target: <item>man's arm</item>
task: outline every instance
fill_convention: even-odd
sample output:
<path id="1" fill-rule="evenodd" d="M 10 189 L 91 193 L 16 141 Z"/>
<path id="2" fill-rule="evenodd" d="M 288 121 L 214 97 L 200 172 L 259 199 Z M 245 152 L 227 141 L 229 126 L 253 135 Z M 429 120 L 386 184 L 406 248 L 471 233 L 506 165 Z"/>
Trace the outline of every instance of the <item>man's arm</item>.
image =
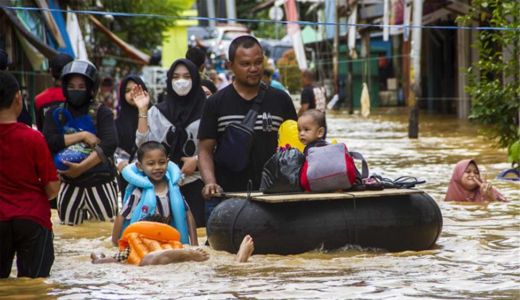
<path id="1" fill-rule="evenodd" d="M 199 141 L 198 150 L 199 148 L 199 169 L 201 173 L 202 178 L 205 184 L 202 193 L 204 198 L 208 199 L 212 197 L 219 196 L 221 192 L 221 187 L 217 183 L 214 170 L 213 152 L 217 142 L 215 139 L 203 139 Z"/>

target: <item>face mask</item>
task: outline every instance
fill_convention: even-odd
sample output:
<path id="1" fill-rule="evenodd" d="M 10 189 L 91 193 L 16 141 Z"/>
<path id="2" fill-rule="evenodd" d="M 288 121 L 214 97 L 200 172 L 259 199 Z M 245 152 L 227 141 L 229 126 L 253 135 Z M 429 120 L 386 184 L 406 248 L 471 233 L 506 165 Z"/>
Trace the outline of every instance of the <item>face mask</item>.
<path id="1" fill-rule="evenodd" d="M 175 92 L 180 96 L 184 96 L 188 94 L 190 91 L 192 87 L 192 81 L 190 80 L 183 79 L 180 79 L 176 80 L 172 80 L 172 87 Z"/>
<path id="2" fill-rule="evenodd" d="M 68 90 L 67 93 L 67 103 L 74 107 L 80 107 L 89 102 L 90 98 L 90 95 L 88 90 Z"/>

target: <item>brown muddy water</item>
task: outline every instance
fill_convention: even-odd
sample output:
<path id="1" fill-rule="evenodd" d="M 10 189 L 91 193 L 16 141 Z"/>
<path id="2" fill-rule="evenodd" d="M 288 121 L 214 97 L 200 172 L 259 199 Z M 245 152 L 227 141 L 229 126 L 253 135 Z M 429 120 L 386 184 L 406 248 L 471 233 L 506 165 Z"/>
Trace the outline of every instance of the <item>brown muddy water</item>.
<path id="1" fill-rule="evenodd" d="M 115 252 L 110 243 L 111 224 L 90 222 L 78 227 L 60 226 L 56 214 L 53 214 L 56 258 L 50 277 L 45 279 L 15 279 L 15 269 L 8 280 L 0 280 L 0 299 L 244 299 L 248 298 L 271 299 L 520 299 L 520 225 L 518 212 L 520 207 L 520 184 L 493 179 L 499 171 L 510 166 L 505 160 L 506 152 L 494 148 L 489 140 L 479 135 L 472 124 L 452 118 L 421 116 L 420 139 L 412 140 L 407 138 L 407 118 L 405 114 L 389 116 L 372 116 L 368 119 L 336 113 L 329 116 L 330 137 L 346 143 L 351 150 L 362 152 L 370 165 L 371 171 L 393 178 L 403 175 L 412 175 L 428 181 L 420 187 L 436 200 L 442 211 L 444 220 L 443 231 L 435 247 L 427 251 L 394 253 L 348 246 L 341 250 L 326 253 L 318 251 L 292 256 L 256 255 L 246 264 L 235 264 L 233 255 L 208 249 L 211 257 L 208 262 L 174 264 L 163 266 L 139 267 L 117 264 L 91 265 L 89 255 L 92 251 Z M 474 157 L 486 170 L 488 179 L 509 198 L 510 203 L 470 204 L 444 203 L 443 198 L 454 165 L 459 159 Z M 205 236 L 200 236 L 200 243 L 205 242 Z"/>

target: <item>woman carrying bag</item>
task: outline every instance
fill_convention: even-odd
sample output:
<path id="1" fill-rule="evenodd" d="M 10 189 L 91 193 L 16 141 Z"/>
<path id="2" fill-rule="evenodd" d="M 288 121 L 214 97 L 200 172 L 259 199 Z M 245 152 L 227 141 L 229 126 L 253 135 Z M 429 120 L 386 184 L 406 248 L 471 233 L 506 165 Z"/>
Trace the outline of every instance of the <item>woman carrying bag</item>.
<path id="1" fill-rule="evenodd" d="M 113 162 L 113 156 L 118 143 L 117 134 L 112 111 L 94 101 L 99 83 L 95 66 L 87 61 L 76 60 L 71 62 L 64 67 L 61 75 L 62 87 L 66 100 L 64 104 L 49 110 L 46 114 L 43 132 L 58 168 L 62 181 L 58 198 L 58 211 L 61 223 L 69 225 L 77 225 L 82 223 L 85 218 L 93 218 L 103 221 L 112 220 L 117 213 L 117 196 L 116 169 Z"/>

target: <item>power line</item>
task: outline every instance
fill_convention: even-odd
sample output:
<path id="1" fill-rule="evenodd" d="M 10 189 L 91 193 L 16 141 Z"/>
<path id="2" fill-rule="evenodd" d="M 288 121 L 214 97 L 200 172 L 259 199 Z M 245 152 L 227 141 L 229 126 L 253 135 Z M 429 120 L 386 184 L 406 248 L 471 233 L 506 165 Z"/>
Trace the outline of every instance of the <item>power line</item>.
<path id="1" fill-rule="evenodd" d="M 415 28 L 447 30 L 468 30 L 491 31 L 520 31 L 520 28 L 506 27 L 480 26 L 449 26 L 427 25 L 406 25 L 402 24 L 396 25 L 368 24 L 355 24 L 347 23 L 325 22 L 297 21 L 280 21 L 261 19 L 220 18 L 199 17 L 189 16 L 174 16 L 157 14 L 145 13 L 110 12 L 104 11 L 82 10 L 74 10 L 58 9 L 31 7 L 10 6 L 0 5 L 1 8 L 13 10 L 32 11 L 43 11 L 69 13 L 92 15 L 125 17 L 136 17 L 159 18 L 179 20 L 219 21 L 227 21 L 247 23 L 268 23 L 293 24 L 317 26 L 317 25 L 328 26 L 337 26 L 367 28 L 392 28 L 403 29 L 407 28 L 411 29 Z"/>

